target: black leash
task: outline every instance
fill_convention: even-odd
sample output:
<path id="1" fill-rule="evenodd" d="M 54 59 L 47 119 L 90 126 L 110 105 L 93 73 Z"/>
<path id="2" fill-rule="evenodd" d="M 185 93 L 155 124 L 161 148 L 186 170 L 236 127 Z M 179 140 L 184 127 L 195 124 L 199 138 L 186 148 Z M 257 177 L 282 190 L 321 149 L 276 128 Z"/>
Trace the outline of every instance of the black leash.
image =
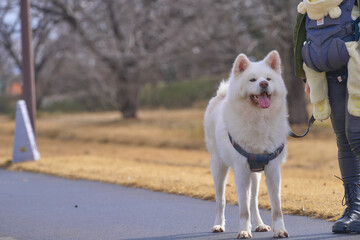
<path id="1" fill-rule="evenodd" d="M 312 125 L 315 121 L 315 119 L 313 115 L 312 115 L 310 119 L 309 118 L 308 127 L 305 133 L 301 135 L 299 135 L 295 134 L 290 128 L 289 136 L 293 137 L 294 138 L 300 138 L 305 137 L 308 133 Z"/>

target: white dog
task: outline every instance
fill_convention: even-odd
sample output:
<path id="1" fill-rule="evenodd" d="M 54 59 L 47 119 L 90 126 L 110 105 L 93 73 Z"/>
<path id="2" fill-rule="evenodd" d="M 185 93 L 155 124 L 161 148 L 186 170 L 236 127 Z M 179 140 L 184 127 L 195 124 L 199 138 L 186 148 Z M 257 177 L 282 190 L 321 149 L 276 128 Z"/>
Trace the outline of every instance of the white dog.
<path id="1" fill-rule="evenodd" d="M 228 172 L 230 167 L 234 170 L 240 215 L 240 224 L 238 238 L 252 238 L 251 229 L 250 212 L 256 227 L 256 231 L 270 231 L 270 227 L 264 224 L 259 214 L 258 205 L 258 193 L 261 174 L 258 172 L 264 169 L 272 213 L 274 237 L 289 237 L 284 225 L 281 207 L 281 195 L 280 191 L 281 173 L 280 166 L 286 157 L 286 138 L 289 131 L 286 97 L 287 93 L 284 82 L 281 76 L 281 61 L 277 51 L 271 51 L 261 62 L 251 62 L 244 54 L 240 54 L 235 61 L 228 81 L 223 81 L 220 86 L 215 97 L 210 100 L 204 118 L 206 144 L 211 156 L 211 167 L 216 193 L 216 213 L 215 224 L 212 229 L 213 232 L 225 232 L 225 219 L 224 212 L 226 203 L 225 198 L 225 189 Z"/>

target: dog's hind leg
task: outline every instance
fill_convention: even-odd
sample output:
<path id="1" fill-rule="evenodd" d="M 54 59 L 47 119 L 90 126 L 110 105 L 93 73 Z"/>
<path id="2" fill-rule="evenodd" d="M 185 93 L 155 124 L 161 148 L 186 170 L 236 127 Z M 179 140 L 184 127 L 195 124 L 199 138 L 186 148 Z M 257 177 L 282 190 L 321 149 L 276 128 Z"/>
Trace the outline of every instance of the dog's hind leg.
<path id="1" fill-rule="evenodd" d="M 258 195 L 260 182 L 261 178 L 261 174 L 259 173 L 252 173 L 251 176 L 251 198 L 250 203 L 251 217 L 253 218 L 256 228 L 255 232 L 264 232 L 269 231 L 271 230 L 270 226 L 264 224 L 260 215 L 258 207 Z"/>
<path id="2" fill-rule="evenodd" d="M 226 203 L 225 194 L 226 182 L 228 174 L 229 168 L 224 164 L 223 164 L 219 158 L 212 155 L 211 158 L 211 170 L 214 182 L 215 189 L 216 193 L 216 216 L 214 225 L 212 229 L 212 232 L 224 232 L 225 230 L 225 207 Z"/>
<path id="3" fill-rule="evenodd" d="M 275 161 L 271 162 L 267 165 L 265 169 L 266 183 L 268 191 L 269 198 L 271 206 L 272 217 L 274 237 L 279 238 L 288 237 L 288 233 L 285 228 L 283 219 L 283 215 L 281 207 L 281 172 L 280 168 L 279 163 Z"/>

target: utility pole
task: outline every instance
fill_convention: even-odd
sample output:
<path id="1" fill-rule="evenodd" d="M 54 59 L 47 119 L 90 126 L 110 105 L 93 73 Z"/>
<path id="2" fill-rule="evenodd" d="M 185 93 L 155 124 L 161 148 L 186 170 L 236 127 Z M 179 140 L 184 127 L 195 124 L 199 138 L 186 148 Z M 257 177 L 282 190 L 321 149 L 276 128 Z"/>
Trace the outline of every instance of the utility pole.
<path id="1" fill-rule="evenodd" d="M 33 55 L 32 40 L 31 15 L 30 17 L 30 0 L 21 0 L 20 3 L 21 30 L 22 42 L 22 67 L 23 89 L 23 96 L 26 102 L 26 103 L 34 134 L 36 137 L 36 126 L 35 122 L 36 120 L 36 105 L 34 71 Z"/>

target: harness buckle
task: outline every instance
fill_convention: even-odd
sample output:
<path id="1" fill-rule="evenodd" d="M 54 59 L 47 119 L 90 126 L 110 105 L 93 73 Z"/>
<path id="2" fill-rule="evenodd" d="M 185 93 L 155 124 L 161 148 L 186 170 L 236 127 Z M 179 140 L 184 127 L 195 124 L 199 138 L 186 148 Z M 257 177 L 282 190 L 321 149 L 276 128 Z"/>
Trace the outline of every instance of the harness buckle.
<path id="1" fill-rule="evenodd" d="M 259 155 L 250 153 L 248 157 L 248 162 L 250 166 L 250 170 L 253 172 L 257 172 L 264 171 L 265 165 L 267 165 L 269 161 L 269 156 L 267 155 Z"/>

